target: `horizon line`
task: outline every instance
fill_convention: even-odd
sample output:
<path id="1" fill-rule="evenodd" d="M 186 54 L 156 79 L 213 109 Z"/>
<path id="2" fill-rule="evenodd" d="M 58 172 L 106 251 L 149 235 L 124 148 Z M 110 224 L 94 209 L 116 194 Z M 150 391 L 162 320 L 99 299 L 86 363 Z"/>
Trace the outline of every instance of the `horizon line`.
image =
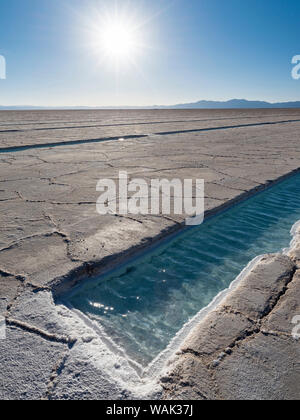
<path id="1" fill-rule="evenodd" d="M 163 105 L 116 105 L 75 105 L 27 105 L 23 104 L 11 105 L 0 105 L 0 110 L 7 110 L 20 108 L 21 109 L 43 109 L 47 110 L 64 109 L 101 109 L 105 110 L 118 109 L 145 109 L 166 108 L 183 107 L 195 105 L 208 103 L 213 104 L 227 104 L 232 102 L 251 103 L 263 104 L 272 106 L 277 105 L 294 104 L 299 103 L 300 105 L 300 100 L 274 101 L 276 102 L 258 99 L 256 100 L 233 98 L 226 100 L 218 100 L 202 99 L 197 101 L 191 102 L 184 102 L 175 104 Z M 257 108 L 259 109 L 259 105 Z"/>

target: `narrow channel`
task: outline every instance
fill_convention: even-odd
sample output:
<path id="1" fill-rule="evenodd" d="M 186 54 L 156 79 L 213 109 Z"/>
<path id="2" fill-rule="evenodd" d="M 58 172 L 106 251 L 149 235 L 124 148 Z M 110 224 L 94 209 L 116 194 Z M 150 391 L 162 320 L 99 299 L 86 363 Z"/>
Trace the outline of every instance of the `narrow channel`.
<path id="1" fill-rule="evenodd" d="M 205 221 L 203 225 L 193 228 L 178 236 L 169 243 L 142 257 L 105 277 L 100 277 L 87 282 L 68 296 L 69 303 L 93 321 L 101 325 L 116 344 L 123 349 L 129 357 L 145 367 L 163 351 L 182 327 L 202 309 L 206 307 L 221 291 L 226 289 L 252 259 L 259 255 L 278 252 L 289 246 L 291 239 L 291 228 L 300 218 L 300 174 L 296 174 L 282 182 L 256 195 L 226 211 Z"/>

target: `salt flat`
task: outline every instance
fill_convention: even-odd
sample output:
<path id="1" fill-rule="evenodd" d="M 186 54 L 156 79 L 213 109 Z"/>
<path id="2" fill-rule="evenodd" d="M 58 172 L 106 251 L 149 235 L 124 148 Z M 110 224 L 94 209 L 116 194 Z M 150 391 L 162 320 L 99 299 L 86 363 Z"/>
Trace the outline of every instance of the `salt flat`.
<path id="1" fill-rule="evenodd" d="M 128 136 L 139 136 L 151 134 L 161 134 L 222 128 L 243 125 L 256 125 L 268 123 L 281 123 L 292 120 L 299 121 L 299 112 L 295 110 L 267 110 L 260 111 L 254 110 L 249 111 L 245 110 L 183 110 L 113 111 L 31 111 L 1 112 L 2 117 L 0 125 L 0 150 L 6 147 L 34 146 L 65 142 L 97 140 Z"/>
<path id="2" fill-rule="evenodd" d="M 97 199 L 96 184 L 100 178 L 117 178 L 119 170 L 127 170 L 131 178 L 143 178 L 150 182 L 151 178 L 201 178 L 205 180 L 206 212 L 214 212 L 231 204 L 300 168 L 300 110 L 235 110 L 71 111 L 0 112 L 0 206 L 1 210 L 0 265 L 0 307 L 7 320 L 7 340 L 0 340 L 0 398 L 133 398 L 126 385 L 115 384 L 93 361 L 84 358 L 80 350 L 82 343 L 89 343 L 88 337 L 71 337 L 52 318 L 56 308 L 51 300 L 53 291 L 55 296 L 87 276 L 97 273 L 122 261 L 166 235 L 181 229 L 185 216 L 101 216 L 96 213 L 95 203 Z M 253 378 L 247 376 L 244 388 L 240 390 L 238 385 L 244 370 L 238 376 L 236 366 L 223 357 L 215 373 L 208 369 L 212 361 L 202 357 L 199 348 L 189 354 L 185 351 L 186 367 L 182 373 L 181 360 L 172 381 L 164 377 L 168 396 L 235 398 L 247 396 L 245 390 Z M 269 335 L 267 341 L 248 352 L 243 348 L 237 350 L 240 360 L 246 355 L 254 364 L 256 359 L 266 357 L 269 364 L 283 356 L 283 342 L 275 335 Z M 279 377 L 290 386 L 276 390 L 276 398 L 295 398 L 290 382 L 292 365 L 299 366 L 299 346 L 285 336 L 288 360 Z M 225 381 L 222 371 L 226 373 L 227 387 L 220 393 L 203 391 L 202 377 L 195 379 L 195 374 L 205 368 L 204 378 L 209 374 L 208 387 L 214 386 Z M 262 388 L 267 390 L 265 395 L 272 396 L 270 378 L 266 375 L 249 396 L 263 398 Z M 272 275 L 285 266 L 294 274 L 297 264 L 283 260 Z M 182 391 L 182 378 L 188 370 L 191 385 Z M 289 296 L 284 296 L 282 311 L 293 305 Z M 273 346 L 273 355 L 263 356 L 262 350 L 267 345 Z M 42 301 L 49 308 L 44 312 L 35 310 Z M 292 383 L 299 382 L 300 374 L 294 371 Z M 259 381 L 260 371 L 253 370 L 254 380 Z M 286 284 L 275 293 L 282 295 Z M 275 304 L 269 315 L 278 309 Z"/>

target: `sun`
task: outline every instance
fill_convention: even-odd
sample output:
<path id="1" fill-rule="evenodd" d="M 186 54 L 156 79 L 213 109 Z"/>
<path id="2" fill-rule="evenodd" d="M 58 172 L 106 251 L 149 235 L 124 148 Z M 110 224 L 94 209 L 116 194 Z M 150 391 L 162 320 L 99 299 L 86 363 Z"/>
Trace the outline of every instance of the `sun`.
<path id="1" fill-rule="evenodd" d="M 152 30 L 150 27 L 151 16 L 146 15 L 145 11 L 141 6 L 133 7 L 129 7 L 133 3 L 123 0 L 110 0 L 107 5 L 103 4 L 87 10 L 85 17 L 81 17 L 85 34 L 84 41 L 85 48 L 92 57 L 98 69 L 109 74 L 115 74 L 117 84 L 123 74 L 133 74 L 132 70 L 142 75 L 145 62 L 149 59 L 149 54 L 154 49 L 150 41 Z"/>
<path id="2" fill-rule="evenodd" d="M 128 15 L 112 14 L 113 15 L 106 14 L 96 23 L 94 22 L 90 35 L 91 40 L 94 52 L 101 58 L 101 60 L 109 64 L 128 64 L 135 61 L 135 59 L 142 50 L 142 46 L 141 35 L 138 23 L 129 16 Z"/>
<path id="3" fill-rule="evenodd" d="M 118 60 L 119 59 L 129 58 L 133 56 L 136 52 L 137 48 L 137 36 L 135 32 L 128 23 L 117 20 L 108 22 L 100 32 L 99 36 L 100 36 L 99 42 L 100 46 L 105 54 L 110 57 Z"/>

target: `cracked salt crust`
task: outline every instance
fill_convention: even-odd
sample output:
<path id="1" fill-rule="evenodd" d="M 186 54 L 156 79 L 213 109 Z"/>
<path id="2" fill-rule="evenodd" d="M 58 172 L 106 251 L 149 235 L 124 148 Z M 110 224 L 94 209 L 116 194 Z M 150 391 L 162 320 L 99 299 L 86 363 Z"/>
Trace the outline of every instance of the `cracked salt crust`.
<path id="1" fill-rule="evenodd" d="M 207 132 L 186 132 L 191 128 L 199 130 L 208 122 L 190 122 L 186 126 L 180 122 L 183 134 L 147 137 L 120 143 L 112 142 L 38 150 L 1 154 L 0 163 L 1 237 L 0 242 L 0 265 L 1 289 L 8 304 L 8 314 L 16 324 L 9 326 L 9 333 L 25 339 L 25 343 L 40 342 L 43 349 L 40 354 L 38 346 L 32 346 L 32 360 L 36 360 L 37 371 L 36 376 L 41 378 L 49 376 L 47 398 L 80 397 L 80 396 L 99 397 L 100 388 L 102 397 L 114 396 L 121 399 L 133 397 L 126 384 L 127 378 L 118 372 L 123 365 L 117 355 L 113 372 L 120 376 L 119 384 L 112 384 L 110 371 L 104 371 L 95 350 L 99 344 L 106 361 L 114 354 L 107 350 L 91 330 L 74 344 L 54 343 L 53 338 L 70 337 L 58 326 L 62 319 L 69 321 L 69 313 L 50 315 L 54 307 L 49 289 L 54 288 L 71 273 L 78 275 L 80 270 L 93 273 L 93 267 L 105 262 L 111 264 L 110 258 L 118 248 L 119 256 L 115 257 L 115 262 L 128 257 L 128 250 L 134 251 L 151 243 L 154 237 L 166 235 L 180 220 L 149 217 L 133 220 L 110 218 L 104 220 L 95 217 L 96 183 L 100 177 L 114 177 L 120 168 L 129 170 L 131 175 L 150 177 L 167 175 L 176 178 L 179 170 L 182 177 L 201 176 L 207 181 L 206 199 L 206 212 L 211 211 L 229 200 L 236 200 L 243 191 L 255 190 L 299 168 L 299 123 L 293 122 L 284 124 L 255 126 Z M 94 137 L 102 137 L 104 132 L 96 128 L 82 130 L 62 130 L 41 132 L 9 133 L 0 133 L 0 147 L 42 143 L 61 141 L 62 134 L 67 141 Z M 299 111 L 281 111 L 250 111 L 203 112 L 195 111 L 174 114 L 182 121 L 192 115 L 216 116 L 220 120 L 224 119 L 224 114 L 235 121 L 233 125 L 243 124 L 243 119 L 256 118 L 263 122 L 293 119 L 299 119 Z M 18 342 L 12 341 L 11 347 L 0 354 L 13 354 L 15 362 L 25 361 L 19 368 L 25 378 L 27 359 L 16 346 Z M 41 362 L 51 345 L 58 349 L 64 349 L 53 365 L 47 366 Z M 107 134 L 114 132 L 118 138 L 125 137 L 127 128 L 105 128 Z M 50 125 L 59 120 L 55 113 L 43 113 Z M 18 119 L 22 114 L 23 124 L 30 112 L 6 114 Z M 134 125 L 139 113 L 123 113 L 125 119 L 132 118 Z M 167 123 L 160 129 L 152 124 L 153 132 L 168 131 Z M 123 225 L 121 232 L 128 232 L 126 239 L 120 238 L 118 225 Z M 143 227 L 138 236 L 131 229 L 134 225 Z M 91 364 L 85 354 L 86 348 L 91 347 Z M 101 235 L 108 224 L 111 228 L 108 237 Z M 10 375 L 9 364 L 3 362 L 3 370 Z M 226 357 L 219 366 L 227 366 L 231 357 Z M 16 393 L 28 389 L 23 381 Z M 32 297 L 38 297 L 45 306 L 40 307 Z M 214 121 L 212 127 L 226 125 L 220 121 Z M 144 134 L 150 127 L 145 125 L 138 132 Z M 72 113 L 57 113 L 66 116 L 65 120 L 72 117 Z M 42 374 L 38 372 L 38 365 L 43 366 Z M 95 120 L 103 113 L 95 112 Z M 83 328 L 81 319 L 76 328 Z M 141 119 L 153 114 L 143 113 Z M 39 388 L 44 389 L 44 385 L 39 382 Z M 235 382 L 229 388 L 235 389 Z M 292 389 L 286 392 L 292 396 Z M 132 134 L 132 126 L 127 129 Z M 219 375 L 219 367 L 214 375 Z"/>
<path id="2" fill-rule="evenodd" d="M 78 311 L 74 310 L 70 311 L 65 307 L 60 305 L 55 309 L 50 292 L 40 292 L 33 301 L 32 296 L 22 305 L 28 305 L 29 311 L 27 316 L 37 316 L 32 311 L 33 305 L 40 319 L 47 319 L 51 324 L 51 330 L 59 331 L 69 337 L 76 337 L 76 341 L 69 338 L 62 341 L 61 337 L 47 333 L 47 338 L 68 343 L 73 342 L 69 357 L 79 361 L 86 361 L 103 374 L 104 378 L 125 392 L 133 398 L 143 398 L 155 395 L 160 395 L 161 389 L 157 382 L 160 376 L 166 376 L 171 362 L 179 348 L 184 345 L 184 341 L 209 313 L 222 305 L 228 295 L 233 294 L 244 278 L 250 274 L 254 268 L 260 265 L 261 261 L 268 258 L 268 256 L 259 256 L 249 264 L 231 285 L 230 288 L 220 293 L 210 305 L 195 316 L 193 320 L 186 324 L 173 340 L 165 351 L 160 355 L 144 370 L 126 357 L 121 349 L 117 347 L 97 324 L 89 320 Z M 225 352 L 220 354 L 217 360 L 211 361 L 214 368 L 226 357 L 226 348 Z M 256 324 L 243 336 L 247 337 L 260 332 Z M 279 298 L 278 296 L 274 305 L 266 316 L 274 309 Z M 24 307 L 20 306 L 19 313 L 24 314 Z M 39 329 L 31 329 L 32 332 L 39 333 Z M 235 341 L 239 344 L 243 337 Z M 230 353 L 235 346 L 230 345 Z M 41 335 L 45 335 L 44 331 L 40 331 Z M 293 274 L 289 277 L 292 282 Z M 22 322 L 18 324 L 22 329 Z M 293 237 L 292 245 L 295 239 Z"/>

